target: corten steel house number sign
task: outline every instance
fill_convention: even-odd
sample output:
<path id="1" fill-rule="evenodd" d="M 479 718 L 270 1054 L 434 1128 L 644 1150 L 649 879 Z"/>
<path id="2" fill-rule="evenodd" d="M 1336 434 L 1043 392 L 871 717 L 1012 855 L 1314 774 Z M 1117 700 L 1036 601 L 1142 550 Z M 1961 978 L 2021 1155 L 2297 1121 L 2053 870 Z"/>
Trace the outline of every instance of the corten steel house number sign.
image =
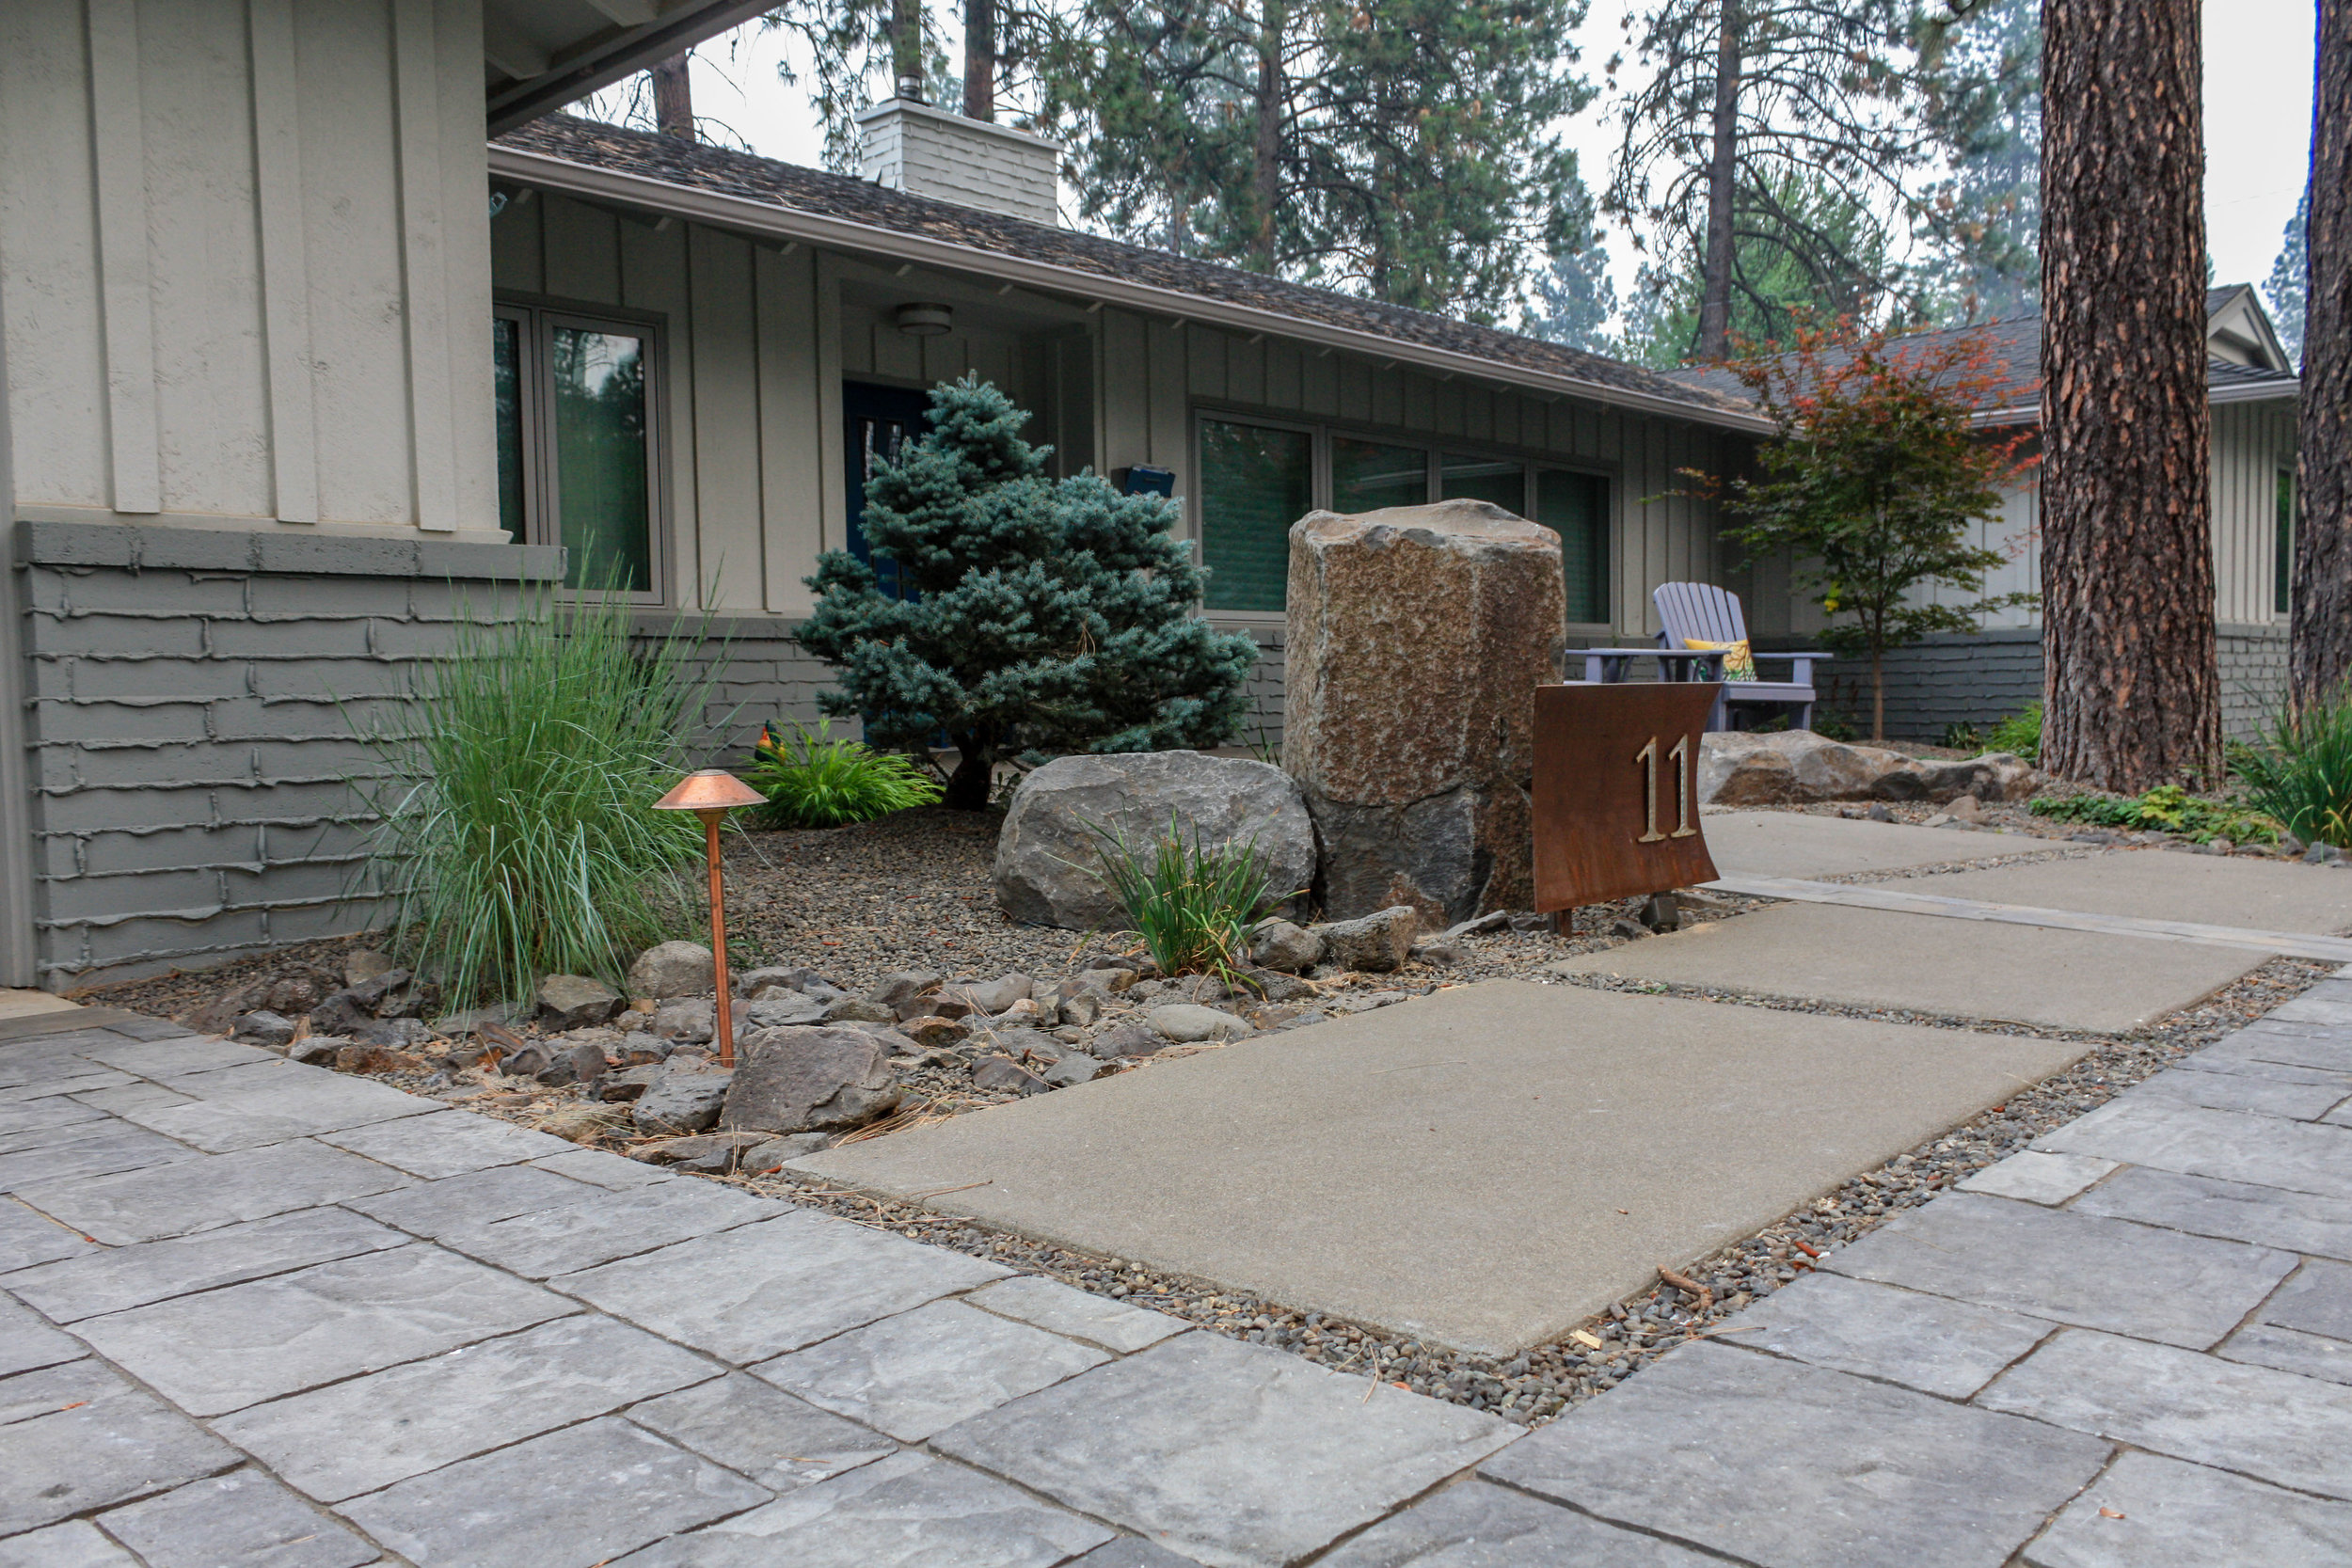
<path id="1" fill-rule="evenodd" d="M 1547 684 L 1534 692 L 1534 854 L 1537 911 L 1549 912 L 1708 882 L 1718 876 L 1700 831 L 1696 778 L 1701 736 L 1719 689 L 1716 683 Z"/>

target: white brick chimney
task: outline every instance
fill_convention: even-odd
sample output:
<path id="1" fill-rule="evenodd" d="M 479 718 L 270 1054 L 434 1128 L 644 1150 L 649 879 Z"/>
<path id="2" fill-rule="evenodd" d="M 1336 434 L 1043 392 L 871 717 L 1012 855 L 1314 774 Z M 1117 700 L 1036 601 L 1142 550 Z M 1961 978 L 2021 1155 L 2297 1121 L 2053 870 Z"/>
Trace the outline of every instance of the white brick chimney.
<path id="1" fill-rule="evenodd" d="M 1050 139 L 951 113 L 923 103 L 894 97 L 855 116 L 861 134 L 861 175 L 889 188 L 978 208 L 1051 226 L 1058 224 L 1057 176 L 1060 145 Z"/>

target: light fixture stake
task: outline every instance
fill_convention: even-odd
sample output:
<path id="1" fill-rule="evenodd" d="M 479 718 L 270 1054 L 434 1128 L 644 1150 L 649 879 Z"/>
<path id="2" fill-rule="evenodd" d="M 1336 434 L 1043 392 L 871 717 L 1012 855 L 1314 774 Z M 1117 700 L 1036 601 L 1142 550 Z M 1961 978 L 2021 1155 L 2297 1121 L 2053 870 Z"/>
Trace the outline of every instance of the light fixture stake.
<path id="1" fill-rule="evenodd" d="M 690 773 L 658 801 L 654 809 L 691 811 L 704 822 L 716 989 L 714 1033 L 720 1047 L 720 1066 L 730 1069 L 735 1066 L 735 1040 L 732 1027 L 731 996 L 723 905 L 720 826 L 727 811 L 745 805 L 763 803 L 765 797 L 724 769 L 710 768 Z"/>

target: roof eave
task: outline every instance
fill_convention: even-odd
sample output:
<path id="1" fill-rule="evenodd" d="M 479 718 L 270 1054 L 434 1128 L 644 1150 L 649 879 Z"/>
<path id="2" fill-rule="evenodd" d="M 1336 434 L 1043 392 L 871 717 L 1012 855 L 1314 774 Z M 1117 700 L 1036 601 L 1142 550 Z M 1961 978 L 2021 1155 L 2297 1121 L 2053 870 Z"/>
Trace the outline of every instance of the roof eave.
<path id="1" fill-rule="evenodd" d="M 489 148 L 490 174 L 567 193 L 713 223 L 725 228 L 988 276 L 1037 289 L 1183 320 L 1273 335 L 1455 374 L 1466 374 L 1631 411 L 1664 415 L 1710 427 L 1766 435 L 1775 428 L 1766 417 L 1701 405 L 1252 307 L 744 198 L 493 144 Z"/>
<path id="2" fill-rule="evenodd" d="M 675 7 L 648 24 L 618 29 L 580 49 L 579 53 L 541 74 L 511 81 L 489 90 L 485 105 L 487 131 L 492 137 L 550 112 L 716 35 L 757 18 L 773 8 L 773 0 L 703 0 Z"/>
<path id="3" fill-rule="evenodd" d="M 2208 403 L 2214 405 L 2296 400 L 2299 395 L 2299 379 L 2243 385 L 2208 386 Z M 1997 428 L 2023 424 L 2039 424 L 2041 420 L 2040 404 L 1979 410 L 1971 415 L 1971 423 L 1980 427 Z"/>

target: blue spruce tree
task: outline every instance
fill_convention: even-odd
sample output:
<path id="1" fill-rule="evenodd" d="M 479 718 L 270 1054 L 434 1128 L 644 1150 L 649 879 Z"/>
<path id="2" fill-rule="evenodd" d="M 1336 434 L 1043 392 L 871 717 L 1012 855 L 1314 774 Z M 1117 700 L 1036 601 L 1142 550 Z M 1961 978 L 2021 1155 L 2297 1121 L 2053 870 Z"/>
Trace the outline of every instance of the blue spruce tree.
<path id="1" fill-rule="evenodd" d="M 932 389 L 930 431 L 869 481 L 863 526 L 873 555 L 895 562 L 904 599 L 883 594 L 874 569 L 847 551 L 825 551 L 808 583 L 819 598 L 798 641 L 835 668 L 840 685 L 818 699 L 827 713 L 862 716 L 869 742 L 917 749 L 944 731 L 959 752 L 945 804 L 966 810 L 985 807 L 996 760 L 1026 752 L 1116 752 L 1217 746 L 1238 731 L 1248 704 L 1243 689 L 1258 651 L 1249 636 L 1216 632 L 1194 613 L 1207 578 L 1186 544 L 1170 537 L 1179 508 L 1167 498 L 1121 495 L 1091 472 L 1055 482 L 1043 469 L 1050 449 L 1032 447 L 1018 435 L 1029 417 L 993 386 L 969 377 Z"/>

